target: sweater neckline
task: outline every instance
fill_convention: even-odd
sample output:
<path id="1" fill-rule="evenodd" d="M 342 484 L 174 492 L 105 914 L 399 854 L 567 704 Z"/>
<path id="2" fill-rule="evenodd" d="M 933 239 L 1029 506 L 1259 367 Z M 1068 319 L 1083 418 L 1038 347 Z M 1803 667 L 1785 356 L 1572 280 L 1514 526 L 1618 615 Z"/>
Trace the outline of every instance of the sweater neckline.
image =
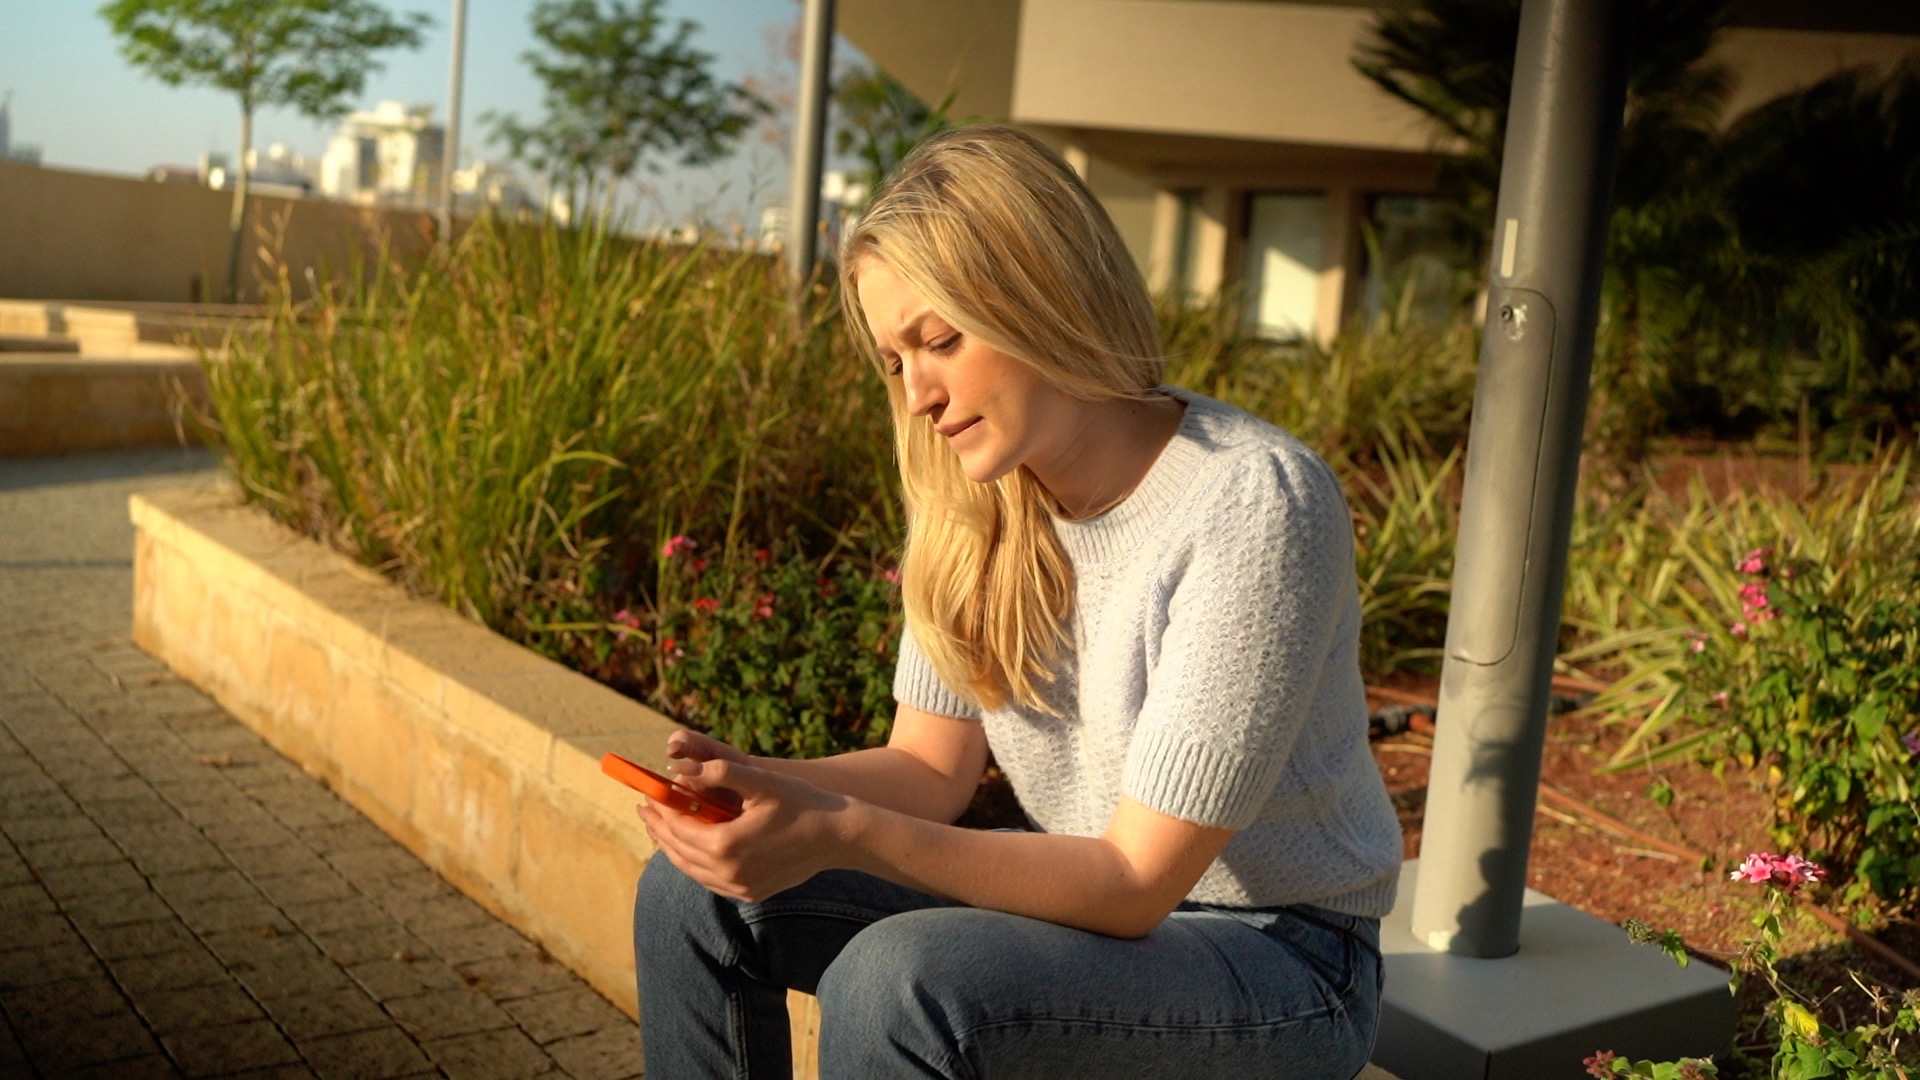
<path id="1" fill-rule="evenodd" d="M 1186 491 L 1207 454 L 1203 432 L 1206 399 L 1182 388 L 1163 385 L 1154 390 L 1186 405 L 1180 425 L 1140 482 L 1122 501 L 1096 517 L 1078 520 L 1052 515 L 1055 530 L 1074 565 L 1081 569 L 1137 549 L 1157 533 L 1166 514 Z"/>

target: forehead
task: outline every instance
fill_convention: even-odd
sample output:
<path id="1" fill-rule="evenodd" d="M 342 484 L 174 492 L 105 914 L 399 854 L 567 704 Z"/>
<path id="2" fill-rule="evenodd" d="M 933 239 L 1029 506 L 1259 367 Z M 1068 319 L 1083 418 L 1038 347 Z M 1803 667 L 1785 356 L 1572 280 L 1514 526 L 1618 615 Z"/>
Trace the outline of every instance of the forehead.
<path id="1" fill-rule="evenodd" d="M 939 319 L 921 293 L 890 267 L 877 259 L 868 259 L 857 275 L 856 289 L 868 328 L 878 344 L 885 347 L 896 337 L 909 332 L 924 318 Z"/>

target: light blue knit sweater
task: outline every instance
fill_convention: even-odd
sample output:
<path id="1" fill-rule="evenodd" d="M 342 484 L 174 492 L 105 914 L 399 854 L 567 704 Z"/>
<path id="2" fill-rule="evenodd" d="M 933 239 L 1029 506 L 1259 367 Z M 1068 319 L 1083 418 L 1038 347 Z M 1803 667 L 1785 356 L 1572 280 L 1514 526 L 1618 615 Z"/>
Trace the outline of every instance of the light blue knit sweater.
<path id="1" fill-rule="evenodd" d="M 893 689 L 897 700 L 932 713 L 983 720 L 992 751 L 1030 817 L 1049 833 L 1100 835 L 1122 794 L 1178 819 L 1240 830 L 1188 895 L 1193 901 L 1249 908 L 1306 902 L 1354 915 L 1383 917 L 1392 907 L 1402 846 L 1396 816 L 1368 749 L 1364 689 L 1358 665 L 1359 608 L 1350 517 L 1338 482 L 1324 462 L 1292 436 L 1240 410 L 1186 390 L 1164 388 L 1188 406 L 1179 430 L 1141 483 L 1121 504 L 1093 520 L 1054 522 L 1078 578 L 1068 654 L 1047 694 L 1060 717 L 1014 707 L 984 711 L 943 683 L 908 634 L 904 636 Z"/>

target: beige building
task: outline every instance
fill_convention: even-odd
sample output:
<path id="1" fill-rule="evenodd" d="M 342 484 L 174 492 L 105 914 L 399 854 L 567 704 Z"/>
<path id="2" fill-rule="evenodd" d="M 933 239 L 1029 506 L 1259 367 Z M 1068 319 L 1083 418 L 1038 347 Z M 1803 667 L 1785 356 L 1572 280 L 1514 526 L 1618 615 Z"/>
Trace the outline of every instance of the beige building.
<path id="1" fill-rule="evenodd" d="M 954 95 L 953 116 L 1006 118 L 1053 141 L 1100 195 L 1153 287 L 1211 295 L 1228 286 L 1241 291 L 1251 324 L 1270 336 L 1329 339 L 1343 322 L 1384 303 L 1382 274 L 1367 272 L 1363 222 L 1401 272 L 1418 271 L 1440 157 L 1420 116 L 1359 75 L 1350 61 L 1373 19 L 1376 5 L 1295 0 L 838 0 L 838 31 L 926 102 Z M 1740 76 L 1729 116 L 1855 63 L 1889 66 L 1920 54 L 1920 7 L 1907 0 L 1856 0 L 1843 6 L 1811 0 L 1745 0 L 1715 49 Z"/>

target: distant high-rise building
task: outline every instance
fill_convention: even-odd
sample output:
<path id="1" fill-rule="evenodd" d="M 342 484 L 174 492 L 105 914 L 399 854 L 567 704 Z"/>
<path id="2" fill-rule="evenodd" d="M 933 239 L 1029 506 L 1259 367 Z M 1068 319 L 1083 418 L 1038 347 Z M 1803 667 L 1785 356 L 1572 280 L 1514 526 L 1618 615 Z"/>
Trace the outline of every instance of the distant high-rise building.
<path id="1" fill-rule="evenodd" d="M 428 207 L 438 191 L 444 153 L 444 127 L 431 121 L 431 105 L 410 106 L 386 100 L 370 111 L 349 113 L 330 142 L 320 164 L 320 191 L 330 197 L 364 203 L 397 206 Z"/>
<path id="2" fill-rule="evenodd" d="M 8 160 L 28 164 L 38 165 L 41 160 L 41 149 L 38 145 L 22 144 L 16 145 L 11 143 L 10 134 L 10 102 L 12 90 L 8 90 L 4 95 L 0 95 L 0 161 Z"/>

